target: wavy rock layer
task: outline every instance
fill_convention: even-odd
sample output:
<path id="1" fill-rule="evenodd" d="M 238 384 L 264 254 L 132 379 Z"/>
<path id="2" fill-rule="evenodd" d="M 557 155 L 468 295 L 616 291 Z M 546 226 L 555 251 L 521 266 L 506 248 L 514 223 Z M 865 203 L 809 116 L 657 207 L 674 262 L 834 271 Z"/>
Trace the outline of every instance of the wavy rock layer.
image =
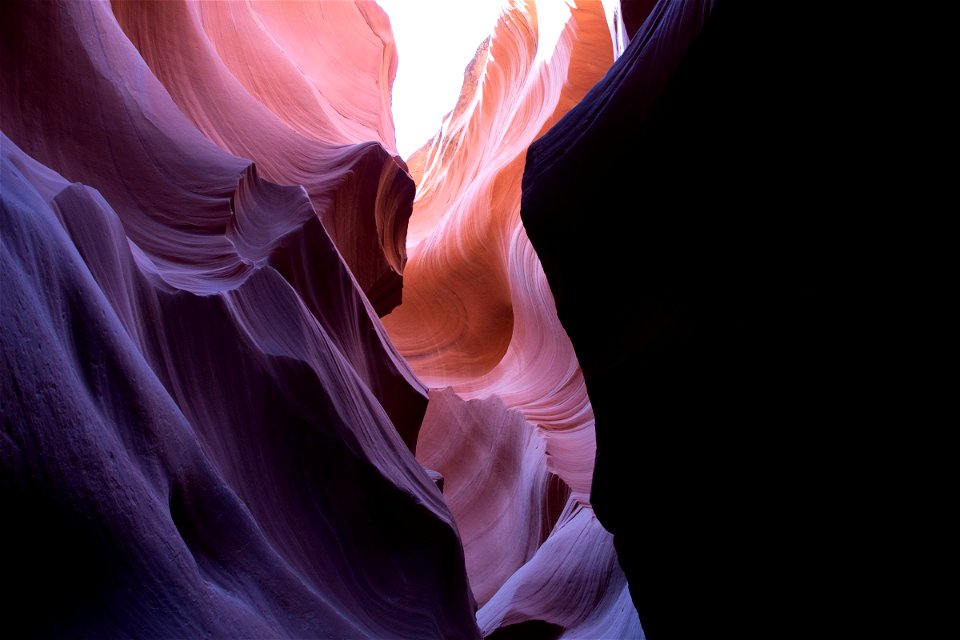
<path id="1" fill-rule="evenodd" d="M 600 80 L 614 59 L 613 32 L 602 2 L 569 4 L 513 1 L 467 69 L 459 103 L 445 119 L 439 134 L 407 161 L 419 186 L 409 229 L 404 302 L 383 320 L 392 338 L 421 380 L 433 387 L 450 387 L 450 391 L 433 392 L 418 446 L 418 459 L 444 474 L 448 501 L 462 533 L 472 589 L 482 607 L 478 615 L 483 633 L 536 633 L 633 637 L 642 634 L 608 535 L 594 518 L 589 501 L 595 451 L 592 410 L 574 350 L 558 318 L 549 286 L 520 220 L 521 179 L 527 147 L 552 126 Z M 565 501 L 564 518 L 556 519 Z"/>
<path id="2" fill-rule="evenodd" d="M 390 107 L 390 87 L 396 71 L 395 49 L 385 14 L 372 2 L 167 2 L 118 0 L 112 4 L 117 20 L 182 112 L 211 140 L 229 153 L 254 160 L 264 177 L 276 183 L 304 186 L 326 229 L 377 311 L 383 315 L 400 302 L 401 277 L 405 259 L 404 239 L 414 189 L 399 163 L 388 154 L 396 154 Z M 360 146 L 344 146 L 363 141 L 374 141 Z"/>
<path id="3" fill-rule="evenodd" d="M 385 38 L 370 51 L 350 49 L 360 29 L 371 43 L 385 22 L 374 6 L 295 6 L 364 15 L 325 43 L 370 67 L 356 103 L 350 86 L 326 84 L 334 57 L 311 69 L 290 58 L 308 86 L 287 104 L 270 88 L 232 71 L 258 67 L 216 52 L 240 48 L 237 38 L 291 42 L 313 23 L 298 14 L 285 24 L 272 5 L 174 2 L 115 5 L 125 26 L 168 84 L 158 80 L 104 2 L 3 2 L 0 122 L 3 128 L 0 257 L 2 261 L 2 480 L 5 548 L 16 551 L 4 574 L 16 590 L 4 623 L 23 632 L 74 636 L 237 637 L 474 637 L 477 630 L 457 529 L 440 492 L 411 454 L 426 404 L 425 390 L 394 351 L 359 283 L 350 259 L 379 259 L 396 271 L 402 264 L 402 231 L 412 187 L 390 155 L 392 133 L 382 100 L 389 88 L 392 47 Z M 338 117 L 309 119 L 299 107 L 305 95 L 332 108 Z M 357 236 L 328 236 L 340 214 L 358 218 Z M 288 172 L 303 153 L 311 160 L 306 190 Z M 275 158 L 254 124 L 275 135 Z M 370 230 L 376 228 L 380 250 L 371 252 Z M 40 621 L 30 615 L 39 601 L 46 612 Z"/>
<path id="4" fill-rule="evenodd" d="M 389 97 L 397 58 L 386 16 L 373 2 L 19 0 L 0 3 L 0 163 L 0 327 L 1 488 L 6 512 L 0 543 L 13 552 L 3 575 L 15 587 L 3 620 L 18 635 L 121 637 L 643 637 L 611 536 L 593 513 L 591 487 L 628 568 L 638 606 L 657 601 L 637 593 L 639 570 L 612 504 L 637 501 L 603 494 L 611 481 L 595 468 L 594 415 L 586 384 L 608 413 L 611 393 L 593 377 L 600 361 L 583 334 L 589 321 L 566 312 L 582 292 L 568 290 L 558 272 L 577 247 L 551 246 L 549 234 L 532 222 L 550 282 L 520 220 L 521 193 L 533 222 L 545 187 L 560 178 L 571 201 L 545 202 L 560 214 L 559 235 L 576 226 L 571 211 L 598 211 L 574 185 L 606 185 L 597 171 L 545 177 L 595 120 L 620 131 L 626 112 L 644 119 L 711 16 L 711 2 L 670 3 L 640 2 L 513 0 L 465 73 L 462 95 L 435 138 L 404 164 L 396 155 Z M 636 73 L 646 85 L 630 105 L 613 99 Z M 606 315 L 613 344 L 631 327 L 621 311 Z M 584 168 L 606 151 L 594 147 L 568 160 Z M 626 60 L 604 76 L 634 32 Z M 653 573 L 672 596 L 675 577 Z"/>

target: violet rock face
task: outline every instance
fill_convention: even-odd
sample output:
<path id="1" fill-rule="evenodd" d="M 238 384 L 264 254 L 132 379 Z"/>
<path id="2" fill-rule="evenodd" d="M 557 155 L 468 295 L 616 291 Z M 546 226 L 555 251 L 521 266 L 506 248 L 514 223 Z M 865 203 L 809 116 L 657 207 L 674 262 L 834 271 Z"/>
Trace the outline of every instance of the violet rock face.
<path id="1" fill-rule="evenodd" d="M 388 340 L 361 282 L 375 287 L 381 272 L 402 270 L 404 221 L 414 184 L 376 137 L 297 139 L 316 161 L 313 187 L 306 190 L 267 158 L 264 172 L 211 128 L 197 129 L 205 115 L 178 106 L 176 86 L 161 84 L 105 2 L 20 3 L 3 5 L 2 118 L 2 354 L 4 548 L 11 553 L 5 576 L 16 589 L 3 619 L 19 635 L 146 637 L 472 637 L 478 635 L 457 527 L 436 485 L 412 456 L 427 394 Z M 146 3 L 141 12 L 159 29 L 165 11 L 189 18 L 177 33 L 185 36 L 198 26 L 199 3 Z M 365 220 L 341 251 L 328 232 L 320 206 Z M 192 81 L 240 86 L 226 71 L 203 78 L 199 62 Z M 354 272 L 347 257 L 370 250 L 374 270 Z M 390 137 L 389 117 L 373 114 L 363 125 Z M 174 58 L 196 48 L 215 58 L 209 43 L 167 52 Z M 239 116 L 219 112 L 218 126 L 226 127 Z M 274 122 L 262 108 L 261 132 Z M 38 606 L 46 611 L 41 621 L 29 615 Z M 211 96 L 202 108 L 217 109 Z"/>
<path id="2" fill-rule="evenodd" d="M 742 6 L 722 0 L 511 0 L 465 70 L 459 99 L 424 146 L 404 161 L 396 150 L 391 92 L 399 58 L 387 14 L 373 1 L 11 0 L 0 3 L 0 486 L 4 584 L 0 633 L 13 637 L 182 638 L 638 638 L 705 637 L 741 618 L 778 610 L 773 575 L 788 575 L 816 553 L 812 543 L 794 554 L 796 564 L 760 565 L 790 543 L 784 529 L 806 531 L 798 460 L 809 454 L 831 380 L 812 375 L 826 347 L 819 273 L 808 256 L 818 245 L 802 167 L 787 150 L 803 139 L 803 127 L 783 127 L 786 83 L 769 80 L 774 38 L 749 27 Z M 761 460 L 744 453 L 759 441 L 770 454 Z"/>

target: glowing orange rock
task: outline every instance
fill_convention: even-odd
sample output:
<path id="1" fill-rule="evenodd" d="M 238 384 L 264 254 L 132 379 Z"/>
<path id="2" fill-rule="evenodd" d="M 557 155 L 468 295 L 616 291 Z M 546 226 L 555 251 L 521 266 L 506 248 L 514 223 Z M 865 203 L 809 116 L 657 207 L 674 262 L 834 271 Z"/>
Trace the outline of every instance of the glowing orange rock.
<path id="1" fill-rule="evenodd" d="M 623 617 L 605 631 L 620 636 L 641 633 L 609 539 L 592 514 L 589 499 L 595 447 L 592 412 L 574 350 L 559 320 L 545 275 L 519 220 L 521 181 L 527 147 L 577 103 L 611 66 L 615 54 L 610 21 L 600 1 L 576 4 L 513 1 L 466 70 L 461 97 L 436 136 L 407 160 L 419 188 L 410 223 L 403 303 L 383 320 L 393 340 L 419 377 L 431 387 L 452 387 L 440 397 L 433 393 L 418 448 L 418 458 L 445 475 L 448 499 L 465 542 L 465 553 L 484 634 L 523 621 L 546 621 L 564 628 L 597 623 L 601 605 L 570 618 L 556 615 L 570 599 L 603 582 L 613 601 L 621 602 Z M 590 535 L 564 535 L 545 514 L 554 513 L 558 492 L 542 488 L 551 473 L 561 482 L 569 511 L 582 513 L 577 522 L 590 521 Z M 573 585 L 565 596 L 549 594 L 549 575 L 578 554 L 600 554 L 592 561 L 579 563 L 567 574 Z M 448 395 L 454 392 L 469 402 L 459 407 Z M 547 527 L 549 537 L 537 539 L 540 525 Z M 525 600 L 536 593 L 536 606 Z"/>

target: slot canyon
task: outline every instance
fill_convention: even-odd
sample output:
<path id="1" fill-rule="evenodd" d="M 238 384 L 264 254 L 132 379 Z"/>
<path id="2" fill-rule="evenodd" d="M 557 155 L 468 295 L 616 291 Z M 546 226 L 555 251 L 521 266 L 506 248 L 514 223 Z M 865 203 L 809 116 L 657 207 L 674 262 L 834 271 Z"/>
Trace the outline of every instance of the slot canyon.
<path id="1" fill-rule="evenodd" d="M 803 606 L 785 583 L 817 571 L 821 526 L 808 514 L 809 468 L 834 379 L 826 363 L 829 313 L 817 265 L 828 244 L 800 149 L 809 143 L 807 124 L 794 118 L 805 70 L 789 62 L 782 31 L 757 27 L 754 4 L 722 0 L 504 0 L 500 16 L 464 71 L 459 97 L 421 147 L 404 158 L 398 150 L 391 93 L 400 60 L 388 13 L 373 0 L 6 0 L 1 3 L 0 392 L 4 636 L 84 638 L 644 638 L 770 637 Z M 456 1 L 432 28 L 457 20 Z"/>

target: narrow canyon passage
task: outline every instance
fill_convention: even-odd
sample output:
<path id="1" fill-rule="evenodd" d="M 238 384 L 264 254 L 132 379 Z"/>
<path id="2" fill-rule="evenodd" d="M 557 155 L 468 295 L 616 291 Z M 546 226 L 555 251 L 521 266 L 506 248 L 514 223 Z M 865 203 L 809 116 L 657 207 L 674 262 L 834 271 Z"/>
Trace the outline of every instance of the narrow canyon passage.
<path id="1" fill-rule="evenodd" d="M 657 270 L 677 259 L 702 267 L 710 247 L 672 242 L 674 226 L 644 227 L 640 221 L 673 205 L 655 197 L 637 207 L 632 183 L 646 177 L 676 193 L 686 185 L 669 172 L 687 159 L 660 135 L 714 94 L 703 50 L 741 62 L 723 43 L 744 41 L 711 0 L 505 0 L 463 73 L 460 93 L 424 144 L 410 154 L 399 148 L 391 93 L 399 59 L 388 12 L 371 0 L 13 0 L 1 3 L 0 116 L 2 443 L 3 547 L 14 551 L 5 572 L 15 591 L 5 606 L 5 624 L 17 637 L 600 638 L 677 638 L 678 620 L 660 615 L 681 602 L 703 604 L 644 553 L 650 516 L 680 522 L 636 496 L 657 484 L 648 436 L 702 362 L 686 345 L 684 327 L 717 316 L 721 274 L 706 284 Z M 646 371 L 651 346 L 680 357 L 671 387 Z M 673 138 L 695 156 L 729 142 L 697 132 Z M 639 393 L 652 409 L 641 418 L 625 405 Z M 671 542 L 655 538 L 655 558 L 674 558 Z M 609 299 L 607 290 L 622 289 L 624 302 Z M 707 185 L 715 195 L 728 174 Z"/>
<path id="2" fill-rule="evenodd" d="M 610 539 L 593 515 L 589 501 L 595 447 L 592 411 L 573 348 L 561 324 L 544 273 L 520 221 L 521 176 L 527 147 L 560 119 L 604 74 L 615 59 L 610 16 L 600 1 L 573 6 L 547 2 L 509 5 L 466 69 L 462 93 L 437 134 L 406 160 L 418 187 L 408 230 L 403 303 L 382 319 L 389 334 L 420 380 L 431 388 L 430 401 L 418 442 L 417 459 L 446 477 L 445 496 L 459 527 L 482 633 L 489 634 L 500 626 L 535 619 L 575 629 L 608 608 L 619 608 L 626 624 L 636 624 L 625 582 L 615 560 Z M 544 577 L 555 564 L 582 566 L 578 584 L 594 583 L 599 602 L 591 610 L 578 605 L 583 593 L 568 587 L 545 596 Z M 553 557 L 545 567 L 539 550 L 549 537 Z M 639 635 L 638 628 L 626 626 L 613 635 Z M 590 555 L 597 564 L 592 570 L 579 563 Z M 524 601 L 526 592 L 537 594 L 535 601 Z M 576 536 L 565 534 L 567 526 L 579 530 Z"/>

